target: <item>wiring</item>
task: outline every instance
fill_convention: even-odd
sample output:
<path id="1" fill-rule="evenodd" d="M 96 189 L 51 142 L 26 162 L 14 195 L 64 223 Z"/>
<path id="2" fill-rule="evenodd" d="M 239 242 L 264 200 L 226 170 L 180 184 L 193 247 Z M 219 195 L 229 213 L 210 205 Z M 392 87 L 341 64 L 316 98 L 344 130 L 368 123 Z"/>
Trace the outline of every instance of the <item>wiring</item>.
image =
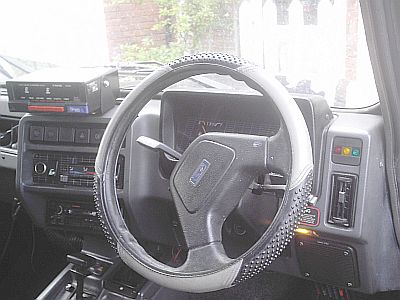
<path id="1" fill-rule="evenodd" d="M 5 244 L 1 253 L 0 260 L 0 266 L 3 262 L 6 254 L 11 240 L 12 234 L 14 230 L 16 220 L 19 212 L 21 208 L 21 204 L 19 200 L 16 198 L 14 198 L 16 204 L 15 209 L 13 206 L 12 212 L 13 210 L 11 217 L 11 223 L 10 228 Z"/>
<path id="2" fill-rule="evenodd" d="M 34 263 L 34 257 L 36 245 L 35 228 L 35 226 L 33 222 L 32 223 L 32 247 L 30 259 L 31 267 L 33 272 L 36 273 L 36 271 Z"/>
<path id="3" fill-rule="evenodd" d="M 179 256 L 182 250 L 182 248 L 180 247 L 174 248 L 176 247 L 174 247 L 171 252 L 173 253 L 171 253 L 172 257 L 172 261 L 173 263 L 177 263 L 178 261 Z M 176 248 L 176 252 L 175 250 Z"/>

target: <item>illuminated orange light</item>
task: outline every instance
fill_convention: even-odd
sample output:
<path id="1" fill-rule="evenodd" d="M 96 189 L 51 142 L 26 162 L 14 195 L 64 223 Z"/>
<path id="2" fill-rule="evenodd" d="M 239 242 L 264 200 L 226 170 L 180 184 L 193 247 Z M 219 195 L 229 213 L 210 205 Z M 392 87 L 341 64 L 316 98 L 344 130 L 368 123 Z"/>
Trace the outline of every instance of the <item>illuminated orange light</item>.
<path id="1" fill-rule="evenodd" d="M 295 233 L 303 235 L 312 236 L 319 236 L 315 231 L 304 228 L 296 228 L 295 231 Z"/>

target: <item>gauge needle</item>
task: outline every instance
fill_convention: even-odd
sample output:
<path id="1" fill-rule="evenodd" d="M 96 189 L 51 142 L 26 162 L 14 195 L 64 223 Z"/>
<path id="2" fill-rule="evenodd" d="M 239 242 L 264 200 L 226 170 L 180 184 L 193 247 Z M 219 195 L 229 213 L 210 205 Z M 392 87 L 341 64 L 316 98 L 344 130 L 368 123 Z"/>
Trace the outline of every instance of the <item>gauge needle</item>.
<path id="1" fill-rule="evenodd" d="M 198 134 L 199 137 L 201 135 L 207 133 L 205 126 L 205 125 L 202 121 L 200 124 L 201 128 Z"/>
<path id="2" fill-rule="evenodd" d="M 204 124 L 202 124 L 203 133 L 205 133 L 203 134 L 207 133 L 206 129 Z"/>

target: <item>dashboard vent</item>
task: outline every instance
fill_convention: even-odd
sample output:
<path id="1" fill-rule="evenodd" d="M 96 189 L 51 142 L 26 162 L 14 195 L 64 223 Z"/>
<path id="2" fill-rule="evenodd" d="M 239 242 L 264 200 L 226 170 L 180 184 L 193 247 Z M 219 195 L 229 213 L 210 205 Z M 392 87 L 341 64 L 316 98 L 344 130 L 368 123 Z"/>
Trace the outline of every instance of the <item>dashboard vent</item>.
<path id="1" fill-rule="evenodd" d="M 355 202 L 357 186 L 357 176 L 348 174 L 335 174 L 332 176 L 331 195 L 331 200 L 330 205 L 328 222 L 332 224 L 343 227 L 352 227 L 354 218 Z"/>

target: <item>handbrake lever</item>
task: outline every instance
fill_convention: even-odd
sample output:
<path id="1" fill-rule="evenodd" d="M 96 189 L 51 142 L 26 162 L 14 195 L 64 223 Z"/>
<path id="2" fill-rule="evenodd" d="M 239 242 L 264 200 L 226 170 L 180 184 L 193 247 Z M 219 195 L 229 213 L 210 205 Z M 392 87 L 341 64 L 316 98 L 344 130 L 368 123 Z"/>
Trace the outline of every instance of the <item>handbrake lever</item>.
<path id="1" fill-rule="evenodd" d="M 140 144 L 153 150 L 158 150 L 163 152 L 169 155 L 178 160 L 181 158 L 182 154 L 173 149 L 165 144 L 152 138 L 144 136 L 139 136 L 136 141 Z"/>

